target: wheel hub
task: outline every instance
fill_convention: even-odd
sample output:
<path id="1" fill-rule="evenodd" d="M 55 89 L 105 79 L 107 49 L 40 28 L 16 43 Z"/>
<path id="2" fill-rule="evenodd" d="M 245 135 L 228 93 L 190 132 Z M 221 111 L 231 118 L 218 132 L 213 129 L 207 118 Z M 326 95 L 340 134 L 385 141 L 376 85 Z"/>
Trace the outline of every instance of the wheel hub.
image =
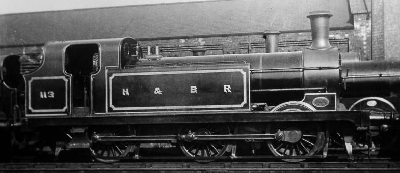
<path id="1" fill-rule="evenodd" d="M 302 136 L 302 134 L 301 130 L 300 130 L 296 128 L 289 128 L 282 131 L 283 137 L 282 136 L 282 141 L 291 142 L 289 143 L 294 143 L 298 142 L 301 138 Z"/>

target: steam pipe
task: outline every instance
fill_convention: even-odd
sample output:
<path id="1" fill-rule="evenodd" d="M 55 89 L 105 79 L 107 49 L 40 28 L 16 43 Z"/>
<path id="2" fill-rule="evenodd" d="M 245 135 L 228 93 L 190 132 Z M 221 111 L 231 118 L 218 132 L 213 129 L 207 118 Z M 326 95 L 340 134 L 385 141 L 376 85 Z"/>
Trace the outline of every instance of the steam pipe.
<path id="1" fill-rule="evenodd" d="M 312 36 L 312 43 L 309 49 L 314 49 L 321 50 L 333 48 L 330 44 L 329 41 L 329 18 L 333 16 L 329 11 L 312 11 L 314 12 L 310 12 L 308 16 L 306 17 L 310 19 Z"/>
<path id="2" fill-rule="evenodd" d="M 278 48 L 279 38 L 280 32 L 278 31 L 265 31 L 263 35 L 264 40 L 265 38 L 265 43 L 266 53 L 269 53 L 278 52 Z"/>

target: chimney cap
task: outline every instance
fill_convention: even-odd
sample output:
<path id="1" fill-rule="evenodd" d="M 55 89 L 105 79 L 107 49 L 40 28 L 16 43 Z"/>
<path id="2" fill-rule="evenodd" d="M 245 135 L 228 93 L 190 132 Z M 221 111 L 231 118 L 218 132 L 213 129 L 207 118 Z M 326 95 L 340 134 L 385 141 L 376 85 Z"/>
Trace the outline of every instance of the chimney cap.
<path id="1" fill-rule="evenodd" d="M 279 31 L 271 30 L 265 30 L 263 33 L 263 38 L 266 38 L 267 35 L 278 35 L 282 32 Z"/>
<path id="2" fill-rule="evenodd" d="M 306 16 L 308 17 L 306 18 L 318 17 L 323 16 L 332 17 L 333 15 L 328 11 L 313 11 L 308 13 L 310 14 Z"/>
<path id="3" fill-rule="evenodd" d="M 264 34 L 280 34 L 280 31 L 272 30 L 266 30 L 265 29 Z"/>

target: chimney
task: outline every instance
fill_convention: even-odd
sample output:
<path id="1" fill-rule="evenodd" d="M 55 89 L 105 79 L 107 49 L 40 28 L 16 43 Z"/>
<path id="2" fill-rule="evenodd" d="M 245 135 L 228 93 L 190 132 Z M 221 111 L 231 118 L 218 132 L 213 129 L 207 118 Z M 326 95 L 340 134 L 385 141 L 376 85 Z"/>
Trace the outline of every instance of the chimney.
<path id="1" fill-rule="evenodd" d="M 333 16 L 329 11 L 312 11 L 314 12 L 310 12 L 307 18 L 309 18 L 311 23 L 312 41 L 312 45 L 311 43 L 310 49 L 320 49 L 318 50 L 324 49 L 328 49 L 332 48 L 332 47 L 329 42 L 329 18 Z"/>
<path id="2" fill-rule="evenodd" d="M 265 39 L 265 43 L 266 53 L 269 53 L 278 52 L 278 48 L 279 38 L 280 32 L 278 31 L 264 31 L 263 38 Z"/>

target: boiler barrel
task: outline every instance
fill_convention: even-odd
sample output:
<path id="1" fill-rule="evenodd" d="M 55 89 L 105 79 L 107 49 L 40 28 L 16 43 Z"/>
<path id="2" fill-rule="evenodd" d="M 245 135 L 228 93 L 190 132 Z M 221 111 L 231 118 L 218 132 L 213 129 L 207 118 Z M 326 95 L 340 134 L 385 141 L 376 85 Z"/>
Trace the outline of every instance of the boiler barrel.
<path id="1" fill-rule="evenodd" d="M 328 91 L 336 91 L 339 85 L 339 68 L 338 53 L 335 51 L 306 50 L 301 52 L 281 53 L 274 53 L 266 54 L 266 57 L 261 60 L 259 64 L 261 68 L 257 68 L 253 66 L 252 85 L 251 84 L 253 90 L 264 89 L 271 89 L 280 90 L 293 89 L 298 90 L 298 89 L 306 91 L 309 89 L 322 89 Z"/>
<path id="2" fill-rule="evenodd" d="M 344 97 L 353 97 L 378 96 L 389 96 L 400 93 L 400 61 L 365 61 L 363 62 L 343 62 L 342 65 L 343 90 L 341 94 Z"/>
<path id="3" fill-rule="evenodd" d="M 234 62 L 237 63 L 249 63 L 251 70 L 251 90 L 255 92 L 270 92 L 267 90 L 305 89 L 310 88 L 323 88 L 328 91 L 335 91 L 338 89 L 340 76 L 339 67 L 339 55 L 337 51 L 315 50 L 306 50 L 299 52 L 284 52 L 270 53 L 248 54 L 213 55 L 209 56 L 183 57 L 165 57 L 155 60 L 142 60 L 136 65 L 143 66 L 175 65 L 196 64 L 206 64 L 221 65 Z"/>
<path id="4" fill-rule="evenodd" d="M 297 88 L 302 87 L 303 83 L 303 73 L 302 75 L 303 57 L 302 52 L 283 52 L 281 53 L 270 53 L 248 54 L 238 54 L 216 55 L 205 56 L 173 57 L 165 57 L 155 60 L 151 60 L 141 59 L 137 65 L 142 66 L 160 66 L 170 65 L 174 66 L 185 65 L 225 65 L 234 63 L 249 63 L 251 70 L 251 89 L 265 89 L 288 88 Z"/>

